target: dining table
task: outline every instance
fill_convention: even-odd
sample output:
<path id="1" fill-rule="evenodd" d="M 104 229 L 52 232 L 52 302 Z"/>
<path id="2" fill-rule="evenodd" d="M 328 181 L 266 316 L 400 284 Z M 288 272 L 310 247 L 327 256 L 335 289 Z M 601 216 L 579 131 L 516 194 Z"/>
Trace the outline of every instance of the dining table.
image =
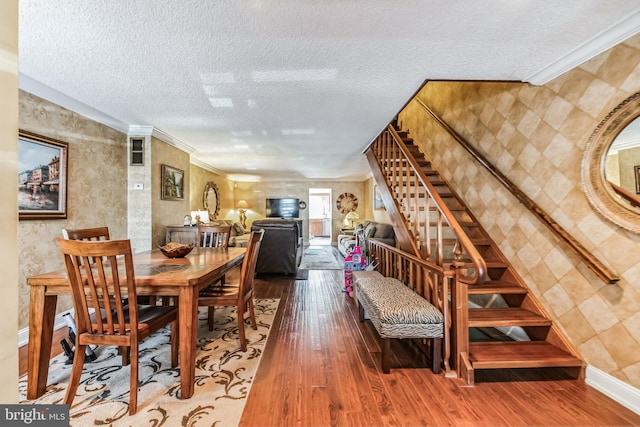
<path id="1" fill-rule="evenodd" d="M 225 273 L 243 262 L 246 248 L 237 247 L 217 248 L 205 248 L 195 247 L 189 254 L 182 258 L 168 258 L 158 249 L 133 254 L 136 290 L 137 296 L 176 297 L 179 312 L 180 396 L 183 400 L 193 395 L 195 386 L 195 365 L 198 322 L 198 296 L 201 289 L 220 280 Z M 28 370 L 27 385 L 27 399 L 35 399 L 43 395 L 46 389 L 57 301 L 58 295 L 71 295 L 70 285 L 65 269 L 53 271 L 28 277 L 26 282 L 30 287 Z"/>

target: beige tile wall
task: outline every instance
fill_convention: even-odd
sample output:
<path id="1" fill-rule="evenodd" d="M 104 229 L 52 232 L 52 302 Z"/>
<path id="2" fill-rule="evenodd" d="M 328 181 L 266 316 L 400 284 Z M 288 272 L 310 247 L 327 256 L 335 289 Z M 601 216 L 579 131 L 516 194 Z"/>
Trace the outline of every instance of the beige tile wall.
<path id="1" fill-rule="evenodd" d="M 265 198 L 296 198 L 308 202 L 310 188 L 330 188 L 332 195 L 332 238 L 335 243 L 339 229 L 343 226 L 344 215 L 336 209 L 335 201 L 341 193 L 350 192 L 358 198 L 359 205 L 357 212 L 361 215 L 361 219 L 365 218 L 367 199 L 364 182 L 308 180 L 310 181 L 256 182 L 237 182 L 235 186 L 235 200 L 246 199 L 250 207 L 247 213 L 247 228 L 256 219 L 264 218 L 265 212 Z M 300 217 L 303 221 L 303 235 L 306 243 L 308 239 L 308 209 L 300 210 Z M 236 211 L 229 211 L 228 219 L 238 220 Z"/>
<path id="2" fill-rule="evenodd" d="M 490 159 L 494 165 L 597 257 L 623 277 L 617 285 L 605 285 L 589 270 L 509 193 L 465 152 L 429 117 L 418 103 L 412 101 L 400 115 L 400 121 L 463 198 L 514 265 L 532 290 L 581 353 L 588 363 L 640 389 L 640 236 L 622 229 L 599 216 L 589 204 L 581 186 L 580 169 L 582 155 L 589 136 L 604 117 L 625 98 L 640 89 L 640 35 L 613 48 L 543 86 L 515 83 L 477 82 L 430 82 L 417 95 L 460 134 Z"/>

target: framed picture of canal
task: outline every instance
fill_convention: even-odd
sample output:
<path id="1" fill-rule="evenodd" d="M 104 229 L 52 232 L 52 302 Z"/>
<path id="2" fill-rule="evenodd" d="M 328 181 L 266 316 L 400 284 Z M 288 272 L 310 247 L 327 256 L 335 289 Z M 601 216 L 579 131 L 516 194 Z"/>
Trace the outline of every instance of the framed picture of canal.
<path id="1" fill-rule="evenodd" d="M 67 177 L 68 143 L 20 130 L 19 135 L 18 201 L 20 220 L 45 219 L 62 219 L 67 218 Z"/>

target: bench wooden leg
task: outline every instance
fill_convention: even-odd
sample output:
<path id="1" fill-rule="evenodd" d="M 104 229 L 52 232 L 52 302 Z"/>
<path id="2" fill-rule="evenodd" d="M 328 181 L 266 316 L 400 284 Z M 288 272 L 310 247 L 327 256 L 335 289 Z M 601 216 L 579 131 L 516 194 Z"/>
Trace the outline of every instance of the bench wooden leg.
<path id="1" fill-rule="evenodd" d="M 431 359 L 432 361 L 432 372 L 437 374 L 441 371 L 442 359 L 442 338 L 433 338 L 431 347 L 432 349 Z"/>
<path id="2" fill-rule="evenodd" d="M 383 373 L 388 374 L 390 373 L 391 363 L 391 348 L 390 350 L 391 338 L 381 338 L 382 362 L 382 369 Z"/>
<path id="3" fill-rule="evenodd" d="M 364 308 L 363 307 L 359 300 L 358 302 L 359 320 L 360 322 L 364 322 L 365 318 L 364 314 L 365 314 Z"/>

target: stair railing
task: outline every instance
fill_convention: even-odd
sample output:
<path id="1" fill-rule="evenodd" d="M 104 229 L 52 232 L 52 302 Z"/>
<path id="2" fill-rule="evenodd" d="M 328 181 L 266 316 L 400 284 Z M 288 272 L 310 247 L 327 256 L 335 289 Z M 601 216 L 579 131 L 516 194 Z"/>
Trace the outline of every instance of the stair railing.
<path id="1" fill-rule="evenodd" d="M 418 164 L 397 131 L 390 124 L 372 143 L 369 147 L 376 159 L 386 181 L 385 185 L 387 190 L 393 192 L 400 212 L 404 218 L 404 223 L 424 259 L 431 262 L 440 268 L 457 268 L 458 281 L 470 285 L 482 283 L 487 280 L 487 268 L 486 263 L 456 218 Z M 454 241 L 453 245 L 448 244 L 453 260 L 445 260 L 445 240 L 443 236 L 445 227 L 449 230 Z M 445 265 L 450 261 L 450 265 Z"/>
<path id="2" fill-rule="evenodd" d="M 450 330 L 452 322 L 449 303 L 449 290 L 454 279 L 454 272 L 443 268 L 431 262 L 419 258 L 397 248 L 372 239 L 365 239 L 365 253 L 370 260 L 377 263 L 377 271 L 387 277 L 393 277 L 404 283 L 407 287 L 413 290 L 439 309 L 443 315 L 444 324 L 442 354 L 445 376 L 451 377 L 456 375 L 451 369 L 450 365 L 451 347 L 451 337 Z"/>
<path id="3" fill-rule="evenodd" d="M 414 100 L 420 105 L 479 163 L 510 191 L 513 196 L 517 199 L 553 233 L 558 239 L 566 244 L 570 250 L 582 260 L 600 279 L 609 284 L 614 284 L 620 279 L 615 273 L 596 258 L 588 251 L 563 228 L 549 215 L 544 211 L 504 175 L 442 119 L 438 116 L 419 98 L 415 97 Z"/>
<path id="4" fill-rule="evenodd" d="M 633 207 L 640 207 L 640 198 L 632 193 L 617 185 L 609 181 L 609 183 L 616 194 L 617 194 L 624 199 Z"/>

